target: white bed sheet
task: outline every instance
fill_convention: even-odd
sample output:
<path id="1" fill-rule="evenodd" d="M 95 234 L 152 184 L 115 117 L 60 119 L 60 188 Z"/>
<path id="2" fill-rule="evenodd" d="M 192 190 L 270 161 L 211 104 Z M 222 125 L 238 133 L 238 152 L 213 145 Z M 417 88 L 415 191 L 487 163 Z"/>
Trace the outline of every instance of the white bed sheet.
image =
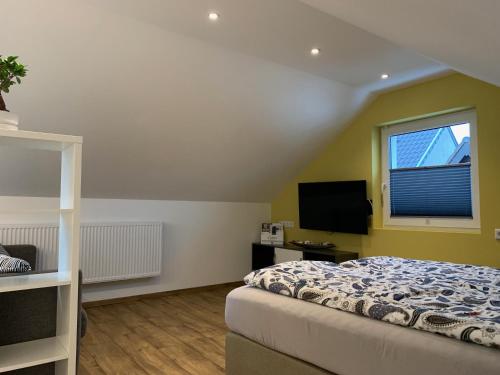
<path id="1" fill-rule="evenodd" d="M 228 295 L 226 303 L 226 323 L 231 330 L 265 346 L 296 358 L 298 358 L 339 375 L 448 375 L 500 375 L 500 350 L 467 343 L 435 334 L 398 326 L 288 297 L 282 296 L 258 289 L 245 286 L 234 290 Z"/>

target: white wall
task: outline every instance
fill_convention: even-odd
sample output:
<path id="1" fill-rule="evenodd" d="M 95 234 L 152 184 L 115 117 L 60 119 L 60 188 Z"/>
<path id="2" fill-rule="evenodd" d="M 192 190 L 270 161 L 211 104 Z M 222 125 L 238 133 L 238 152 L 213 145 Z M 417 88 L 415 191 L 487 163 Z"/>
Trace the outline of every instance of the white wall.
<path id="1" fill-rule="evenodd" d="M 82 199 L 82 222 L 139 221 L 161 221 L 165 224 L 162 277 L 156 278 L 84 286 L 84 301 L 92 301 L 216 284 L 241 280 L 251 267 L 251 242 L 259 239 L 260 223 L 270 220 L 270 203 L 237 203 L 215 202 L 91 199 Z M 58 207 L 56 198 L 0 197 L 0 210 L 40 209 Z M 56 218 L 47 214 L 12 214 L 0 214 L 0 224 L 33 223 L 55 222 Z"/>

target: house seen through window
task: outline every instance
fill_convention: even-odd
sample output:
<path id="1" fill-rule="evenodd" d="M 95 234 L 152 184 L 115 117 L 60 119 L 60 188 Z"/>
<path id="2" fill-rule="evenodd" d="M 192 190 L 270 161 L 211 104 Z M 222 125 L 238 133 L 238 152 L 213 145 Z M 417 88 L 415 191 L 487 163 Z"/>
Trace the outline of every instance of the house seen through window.
<path id="1" fill-rule="evenodd" d="M 415 121 L 384 128 L 382 132 L 384 168 L 383 172 L 384 208 L 384 223 L 390 225 L 423 225 L 467 227 L 478 227 L 477 187 L 475 151 L 475 112 L 469 111 Z"/>

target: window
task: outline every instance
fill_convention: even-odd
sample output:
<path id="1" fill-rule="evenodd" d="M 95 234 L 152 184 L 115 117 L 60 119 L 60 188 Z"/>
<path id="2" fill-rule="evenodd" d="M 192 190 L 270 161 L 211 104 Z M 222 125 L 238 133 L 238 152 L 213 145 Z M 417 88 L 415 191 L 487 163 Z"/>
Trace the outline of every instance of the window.
<path id="1" fill-rule="evenodd" d="M 480 228 L 479 209 L 479 198 L 477 162 L 476 113 L 471 110 L 406 122 L 398 125 L 387 126 L 382 129 L 382 184 L 384 219 L 384 226 L 416 226 L 456 228 Z"/>

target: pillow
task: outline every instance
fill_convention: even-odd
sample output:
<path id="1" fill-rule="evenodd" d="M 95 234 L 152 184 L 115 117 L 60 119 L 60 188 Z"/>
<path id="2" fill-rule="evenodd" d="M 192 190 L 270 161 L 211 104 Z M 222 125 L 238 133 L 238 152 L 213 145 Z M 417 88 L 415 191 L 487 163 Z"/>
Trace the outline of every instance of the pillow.
<path id="1" fill-rule="evenodd" d="M 0 244 L 0 255 L 10 256 L 10 255 L 6 249 Z"/>
<path id="2" fill-rule="evenodd" d="M 0 255 L 0 273 L 21 273 L 31 271 L 31 267 L 29 263 L 25 260 L 4 255 Z"/>

